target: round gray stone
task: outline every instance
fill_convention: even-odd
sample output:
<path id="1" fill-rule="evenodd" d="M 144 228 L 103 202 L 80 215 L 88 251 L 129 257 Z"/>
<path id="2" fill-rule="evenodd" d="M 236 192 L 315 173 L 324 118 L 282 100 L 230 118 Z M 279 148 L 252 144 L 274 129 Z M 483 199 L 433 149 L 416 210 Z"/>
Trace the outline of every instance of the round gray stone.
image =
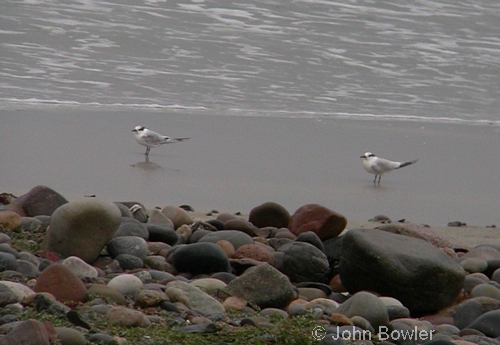
<path id="1" fill-rule="evenodd" d="M 65 204 L 56 209 L 52 215 L 49 228 L 47 230 L 43 244 L 44 249 L 58 253 L 65 257 L 76 256 L 88 263 L 94 262 L 98 257 L 104 247 L 113 236 L 119 225 L 121 220 L 121 214 L 119 209 L 114 203 L 106 202 L 95 199 L 90 200 L 86 199 L 82 201 L 76 201 Z"/>

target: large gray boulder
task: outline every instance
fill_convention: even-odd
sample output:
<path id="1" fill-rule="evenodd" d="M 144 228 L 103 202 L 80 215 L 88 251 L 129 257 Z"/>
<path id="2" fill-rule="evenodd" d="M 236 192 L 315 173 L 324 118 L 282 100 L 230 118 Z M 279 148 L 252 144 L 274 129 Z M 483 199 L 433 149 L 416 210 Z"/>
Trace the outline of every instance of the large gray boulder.
<path id="1" fill-rule="evenodd" d="M 98 257 L 106 244 L 110 241 L 121 222 L 121 213 L 118 207 L 114 203 L 102 201 L 95 199 L 70 202 L 61 206 L 55 210 L 51 217 L 49 227 L 44 238 L 43 247 L 46 250 L 55 252 L 65 257 L 74 256 L 78 257 L 88 263 L 93 263 Z"/>
<path id="2" fill-rule="evenodd" d="M 340 261 L 340 277 L 343 284 L 350 293 L 355 293 L 362 290 L 373 291 L 385 296 L 393 297 L 399 300 L 414 314 L 433 313 L 447 306 L 453 302 L 462 288 L 465 277 L 465 272 L 459 264 L 439 249 L 423 240 L 373 229 L 355 229 L 347 232 L 343 237 Z"/>

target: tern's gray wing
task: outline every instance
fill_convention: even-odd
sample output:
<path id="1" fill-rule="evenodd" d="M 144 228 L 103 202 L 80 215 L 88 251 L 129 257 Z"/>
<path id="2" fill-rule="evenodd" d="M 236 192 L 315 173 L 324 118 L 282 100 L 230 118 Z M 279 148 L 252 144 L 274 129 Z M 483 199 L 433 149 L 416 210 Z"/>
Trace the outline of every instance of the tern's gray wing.
<path id="1" fill-rule="evenodd" d="M 373 171 L 374 171 L 378 174 L 382 174 L 395 169 L 399 167 L 400 163 L 381 158 L 377 158 L 373 163 L 371 167 Z"/>
<path id="2" fill-rule="evenodd" d="M 152 131 L 149 131 L 143 135 L 142 138 L 147 144 L 152 145 L 159 145 L 165 142 L 166 138 L 168 141 L 168 137 L 163 136 L 157 133 Z"/>

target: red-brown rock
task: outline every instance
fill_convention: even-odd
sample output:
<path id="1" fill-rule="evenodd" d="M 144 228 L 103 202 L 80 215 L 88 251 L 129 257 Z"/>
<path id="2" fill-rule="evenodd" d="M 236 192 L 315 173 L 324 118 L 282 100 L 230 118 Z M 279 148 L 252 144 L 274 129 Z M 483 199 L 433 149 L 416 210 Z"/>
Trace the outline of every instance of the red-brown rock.
<path id="1" fill-rule="evenodd" d="M 275 264 L 275 259 L 272 253 L 258 245 L 254 244 L 247 244 L 239 247 L 234 254 L 233 258 L 237 259 L 246 258 L 253 259 L 260 262 L 265 262 L 270 264 L 274 266 Z"/>
<path id="2" fill-rule="evenodd" d="M 35 345 L 49 345 L 57 340 L 57 334 L 52 324 L 47 322 L 45 324 L 35 320 L 31 319 L 21 323 L 6 335 L 0 339 L 0 345 L 24 344 Z"/>
<path id="3" fill-rule="evenodd" d="M 322 241 L 336 237 L 345 229 L 348 220 L 342 215 L 323 206 L 316 204 L 308 204 L 299 208 L 291 217 L 290 222 L 288 227 L 293 234 L 298 235 L 304 232 L 311 231 L 315 233 Z"/>
<path id="4" fill-rule="evenodd" d="M 340 293 L 342 293 L 347 292 L 346 288 L 343 286 L 339 274 L 337 274 L 330 279 L 329 285 L 333 292 Z"/>
<path id="5" fill-rule="evenodd" d="M 55 191 L 48 187 L 39 185 L 33 188 L 25 194 L 17 198 L 11 205 L 20 205 L 23 209 L 26 216 L 31 217 L 39 215 L 46 215 L 50 216 L 58 207 L 69 202 L 65 198 Z"/>
<path id="6" fill-rule="evenodd" d="M 60 302 L 72 301 L 77 302 L 83 302 L 87 299 L 88 293 L 86 287 L 77 275 L 72 272 L 69 268 L 61 264 L 56 263 L 49 266 L 41 273 L 35 286 L 34 287 L 34 291 L 38 293 L 41 292 L 46 292 L 51 294 Z"/>

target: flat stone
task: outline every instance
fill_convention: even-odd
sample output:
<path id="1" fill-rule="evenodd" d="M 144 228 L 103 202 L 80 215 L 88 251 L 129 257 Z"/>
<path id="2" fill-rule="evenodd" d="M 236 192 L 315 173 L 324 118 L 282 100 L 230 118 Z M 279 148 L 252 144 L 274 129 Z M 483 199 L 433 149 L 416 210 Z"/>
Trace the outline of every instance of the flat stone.
<path id="1" fill-rule="evenodd" d="M 286 307 L 294 297 L 294 291 L 289 279 L 283 274 L 273 267 L 268 264 L 262 264 L 248 269 L 240 276 L 231 281 L 227 286 L 226 290 L 229 294 L 243 299 L 262 308 L 282 308 Z"/>
<path id="2" fill-rule="evenodd" d="M 200 289 L 185 282 L 179 281 L 174 281 L 166 284 L 165 294 L 167 295 L 171 302 L 180 302 L 187 306 L 190 309 L 204 315 L 211 315 L 225 312 L 223 305 L 217 300 Z"/>

